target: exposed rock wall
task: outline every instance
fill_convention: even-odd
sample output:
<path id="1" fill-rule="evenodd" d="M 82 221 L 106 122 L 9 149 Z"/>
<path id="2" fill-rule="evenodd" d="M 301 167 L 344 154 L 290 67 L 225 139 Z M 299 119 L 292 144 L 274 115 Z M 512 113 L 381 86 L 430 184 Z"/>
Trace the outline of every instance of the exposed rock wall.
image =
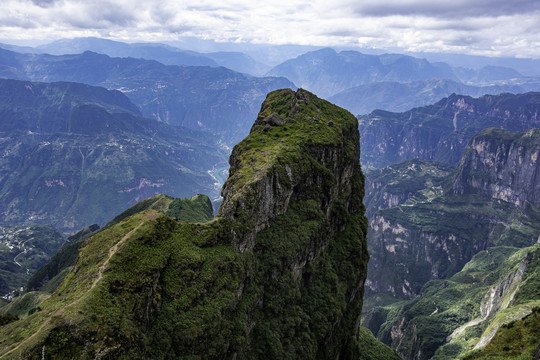
<path id="1" fill-rule="evenodd" d="M 504 130 L 492 128 L 484 131 L 472 139 L 460 163 L 452 188 L 453 194 L 481 194 L 496 199 L 504 200 L 517 206 L 524 207 L 527 202 L 538 206 L 540 202 L 540 129 L 532 129 L 519 134 L 513 134 Z"/>
<path id="2" fill-rule="evenodd" d="M 380 210 L 371 217 L 368 238 L 371 256 L 367 288 L 371 292 L 384 292 L 400 298 L 412 298 L 418 294 L 422 286 L 429 280 L 446 278 L 458 271 L 479 251 L 491 246 L 502 245 L 521 247 L 533 245 L 539 236 L 536 230 L 537 215 L 527 209 L 526 203 L 537 206 L 540 202 L 540 129 L 532 129 L 519 134 L 513 134 L 508 131 L 490 128 L 472 139 L 458 167 L 453 174 L 448 172 L 437 180 L 447 188 L 432 197 L 422 196 L 429 191 L 419 191 L 414 195 L 415 201 L 410 200 L 394 207 Z M 395 175 L 386 177 L 394 180 L 395 184 L 385 187 L 400 189 L 403 196 L 408 195 L 406 189 L 415 187 L 406 183 L 410 181 L 400 169 L 411 162 L 405 162 L 391 167 Z M 380 169 L 372 172 L 384 174 L 390 170 Z M 382 207 L 383 201 L 372 202 Z M 419 182 L 426 188 L 432 184 Z M 377 195 L 370 195 L 368 199 L 376 199 Z"/>
<path id="3" fill-rule="evenodd" d="M 409 159 L 417 158 L 425 160 L 442 162 L 457 165 L 470 139 L 479 132 L 488 127 L 496 127 L 515 132 L 523 131 L 527 129 L 540 127 L 540 93 L 488 95 L 478 98 L 454 94 L 432 105 L 416 108 L 400 113 L 395 113 L 378 110 L 359 117 L 360 129 L 362 140 L 362 153 L 361 162 L 364 169 L 379 168 Z"/>

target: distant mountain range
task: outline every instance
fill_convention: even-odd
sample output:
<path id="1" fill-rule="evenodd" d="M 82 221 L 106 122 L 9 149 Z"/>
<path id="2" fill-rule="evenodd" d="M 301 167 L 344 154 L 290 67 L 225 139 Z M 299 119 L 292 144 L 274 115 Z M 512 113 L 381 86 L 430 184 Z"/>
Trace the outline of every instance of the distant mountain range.
<path id="1" fill-rule="evenodd" d="M 308 89 L 326 97 L 336 94 L 346 89 L 374 82 L 391 81 L 406 82 L 420 80 L 426 80 L 434 77 L 458 80 L 451 67 L 443 63 L 430 63 L 426 60 L 398 54 L 368 55 L 353 51 L 343 51 L 339 53 L 332 49 L 326 48 L 304 54 L 294 59 L 288 60 L 269 71 L 266 75 L 273 76 L 282 76 L 287 78 L 299 87 Z"/>
<path id="2" fill-rule="evenodd" d="M 269 71 L 267 75 L 286 77 L 298 86 L 325 96 L 331 101 L 355 114 L 365 114 L 377 109 L 389 111 L 404 111 L 414 107 L 431 104 L 453 93 L 462 95 L 479 96 L 490 94 L 496 95 L 504 92 L 519 93 L 530 91 L 540 91 L 540 78 L 525 76 L 512 68 L 490 65 L 478 68 L 453 67 L 443 62 L 430 62 L 425 59 L 398 54 L 369 55 L 354 51 L 344 51 L 338 52 L 329 48 L 306 53 L 293 59 L 288 60 Z"/>
<path id="3" fill-rule="evenodd" d="M 209 131 L 222 137 L 224 142 L 231 145 L 246 135 L 265 95 L 271 90 L 287 87 L 294 88 L 294 84 L 286 79 L 273 77 L 259 78 L 241 74 L 224 68 L 167 66 L 155 61 L 129 58 L 115 58 L 91 52 L 64 56 L 22 54 L 0 49 L 0 77 L 34 81 L 70 81 L 102 86 L 108 89 L 122 91 L 140 108 L 143 115 L 168 124 L 200 130 Z"/>
<path id="4" fill-rule="evenodd" d="M 232 145 L 246 134 L 249 123 L 255 114 L 264 93 L 280 87 L 302 87 L 320 94 L 355 114 L 365 114 L 377 109 L 389 111 L 404 111 L 414 107 L 431 104 L 453 93 L 473 96 L 494 95 L 506 92 L 517 93 L 540 90 L 540 79 L 523 75 L 512 68 L 490 65 L 479 68 L 454 67 L 442 62 L 432 63 L 424 59 L 398 54 L 369 55 L 354 51 L 336 51 L 328 48 L 312 51 L 281 63 L 269 71 L 267 75 L 285 77 L 293 82 L 287 83 L 284 79 L 272 86 L 269 79 L 255 78 L 216 68 L 185 68 L 180 72 L 162 65 L 145 63 L 142 59 L 152 59 L 167 65 L 186 65 L 223 66 L 242 73 L 262 74 L 269 68 L 241 52 L 219 52 L 199 53 L 157 43 L 130 44 L 97 38 L 77 38 L 61 40 L 35 48 L 35 52 L 44 51 L 61 56 L 35 55 L 13 59 L 13 54 L 3 53 L 0 64 L 0 76 L 37 81 L 77 81 L 124 91 L 141 109 L 145 116 L 167 122 L 218 133 L 225 132 L 224 138 L 235 137 L 227 144 Z M 131 57 L 139 59 L 111 58 L 107 61 L 83 52 L 88 50 L 112 56 Z M 252 115 L 247 119 L 232 119 L 234 111 L 237 117 L 248 112 Z M 4 46 L 13 50 L 32 51 L 32 48 Z M 64 74 L 59 68 L 72 69 L 72 74 Z M 98 77 L 96 66 L 105 69 Z M 25 71 L 20 71 L 20 62 L 25 64 Z M 67 53 L 84 53 L 80 55 L 59 55 Z M 79 71 L 78 66 L 84 66 L 87 70 Z M 113 74 L 109 71 L 111 66 L 115 69 Z"/>
<path id="5" fill-rule="evenodd" d="M 454 94 L 432 105 L 416 108 L 400 113 L 395 113 L 378 110 L 358 117 L 362 141 L 361 164 L 367 169 L 378 168 L 413 158 L 447 163 L 457 165 L 469 140 L 480 131 L 488 127 L 497 127 L 516 132 L 540 126 L 540 93 L 531 92 L 517 95 L 510 94 L 492 95 L 475 98 Z"/>
<path id="6" fill-rule="evenodd" d="M 140 200 L 155 194 L 164 192 L 176 197 L 188 197 L 198 193 L 219 194 L 214 187 L 215 179 L 208 173 L 216 166 L 226 166 L 227 153 L 212 135 L 143 118 L 133 103 L 122 93 L 82 84 L 65 82 L 45 84 L 11 80 L 0 80 L 0 155 L 0 224 L 14 224 L 30 222 L 48 223 L 66 231 L 72 231 L 94 223 L 102 224 L 120 211 Z"/>
<path id="7" fill-rule="evenodd" d="M 186 50 L 160 43 L 127 43 L 92 37 L 85 38 L 63 39 L 35 47 L 23 47 L 0 44 L 0 48 L 22 53 L 41 54 L 45 53 L 54 55 L 77 54 L 90 51 L 107 55 L 113 57 L 129 57 L 150 60 L 155 60 L 166 65 L 193 66 L 207 66 L 214 67 L 223 66 L 232 70 L 253 75 L 262 75 L 271 67 L 255 60 L 245 53 L 230 51 L 199 52 Z"/>
<path id="8" fill-rule="evenodd" d="M 513 93 L 522 93 L 532 90 L 526 85 L 502 85 L 480 86 L 465 85 L 459 82 L 445 79 L 434 78 L 426 80 L 403 83 L 399 82 L 376 82 L 351 88 L 329 97 L 330 101 L 349 110 L 354 114 L 366 114 L 378 109 L 395 112 L 406 111 L 413 108 L 432 104 L 452 94 L 468 95 L 474 97 L 482 96 L 486 94 L 495 95 L 506 92 Z M 536 89 L 540 89 L 540 84 Z"/>

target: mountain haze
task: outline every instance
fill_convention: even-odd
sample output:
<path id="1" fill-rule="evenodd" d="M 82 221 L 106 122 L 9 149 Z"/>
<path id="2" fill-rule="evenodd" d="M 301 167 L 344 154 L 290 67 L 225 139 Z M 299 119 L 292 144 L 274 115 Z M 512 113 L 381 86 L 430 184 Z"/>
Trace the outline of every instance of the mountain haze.
<path id="1" fill-rule="evenodd" d="M 165 191 L 177 197 L 184 197 L 203 192 L 214 193 L 214 180 L 208 173 L 214 166 L 223 162 L 226 155 L 209 134 L 172 126 L 143 118 L 126 96 L 119 92 L 77 83 L 36 83 L 10 80 L 0 80 L 0 114 L 2 118 L 0 148 L 0 184 L 1 224 L 18 224 L 30 221 L 50 224 L 67 231 L 73 231 L 94 223 L 102 224 L 123 209 L 146 197 Z"/>
<path id="2" fill-rule="evenodd" d="M 448 65 L 441 63 L 430 63 L 424 59 L 420 59 L 398 54 L 368 55 L 353 51 L 344 51 L 337 53 L 334 49 L 327 48 L 309 52 L 294 59 L 288 60 L 269 71 L 266 75 L 275 76 L 282 76 L 292 81 L 297 86 L 321 94 L 321 96 L 328 97 L 350 88 L 374 82 L 390 81 L 405 82 L 430 79 L 436 77 L 457 80 L 452 70 Z"/>
<path id="3" fill-rule="evenodd" d="M 257 78 L 235 72 L 224 68 L 167 66 L 155 61 L 129 58 L 114 58 L 88 51 L 81 54 L 60 56 L 20 54 L 0 49 L 0 77 L 44 82 L 63 81 L 78 82 L 105 87 L 111 90 L 119 90 L 126 94 L 132 102 L 138 106 L 144 116 L 172 125 L 212 132 L 230 146 L 246 135 L 264 97 L 269 91 L 284 87 L 294 88 L 293 84 L 286 79 L 273 77 Z"/>
<path id="4" fill-rule="evenodd" d="M 99 38 L 89 37 L 87 38 L 62 39 L 43 45 L 37 47 L 36 50 L 53 55 L 77 54 L 89 51 L 107 55 L 111 57 L 129 57 L 141 59 L 154 60 L 166 65 L 195 66 L 212 66 L 217 68 L 218 64 L 210 58 L 192 51 L 188 51 L 157 43 L 133 43 L 131 44 Z"/>
<path id="5" fill-rule="evenodd" d="M 532 90 L 527 87 L 523 87 L 518 85 L 502 85 L 480 86 L 465 85 L 455 81 L 444 79 L 433 79 L 403 83 L 395 82 L 375 82 L 348 89 L 334 95 L 329 98 L 330 101 L 349 110 L 354 114 L 367 114 L 377 109 L 394 112 L 402 112 L 417 107 L 434 104 L 444 98 L 454 94 L 466 95 L 474 97 L 479 97 L 487 94 L 496 95 L 507 92 L 514 93 L 523 93 Z M 536 90 L 540 90 L 539 86 Z"/>
<path id="6" fill-rule="evenodd" d="M 379 168 L 409 159 L 417 158 L 425 160 L 436 161 L 456 165 L 459 161 L 470 139 L 479 132 L 488 127 L 498 127 L 514 132 L 518 132 L 531 128 L 540 127 L 540 93 L 488 95 L 477 98 L 453 94 L 432 105 L 416 108 L 400 113 L 395 113 L 378 110 L 366 115 L 359 116 L 360 132 L 363 140 L 362 165 L 367 169 Z M 380 139 L 385 139 L 382 143 Z"/>

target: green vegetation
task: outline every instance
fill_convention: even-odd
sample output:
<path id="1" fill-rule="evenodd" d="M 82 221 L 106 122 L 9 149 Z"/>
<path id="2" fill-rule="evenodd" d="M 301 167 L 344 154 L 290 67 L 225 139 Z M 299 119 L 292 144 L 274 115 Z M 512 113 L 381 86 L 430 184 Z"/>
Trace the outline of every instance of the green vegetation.
<path id="1" fill-rule="evenodd" d="M 146 199 L 142 200 L 137 203 L 113 218 L 113 220 L 109 221 L 103 228 L 107 228 L 117 224 L 126 218 L 142 211 L 151 209 L 166 212 L 164 211 L 168 211 L 170 204 L 173 202 L 174 198 L 170 196 L 162 194 L 159 194 Z"/>
<path id="2" fill-rule="evenodd" d="M 175 199 L 170 203 L 166 212 L 166 215 L 181 220 L 189 222 L 205 222 L 210 221 L 213 217 L 213 208 L 210 199 L 205 195 L 199 195 L 194 196 L 189 199 Z"/>
<path id="3" fill-rule="evenodd" d="M 540 305 L 540 300 L 527 284 L 535 284 L 538 280 L 538 259 L 540 252 L 539 245 L 522 249 L 512 247 L 492 247 L 475 255 L 458 273 L 446 280 L 432 280 L 423 287 L 419 296 L 409 301 L 393 301 L 377 295 L 371 295 L 366 301 L 368 308 L 363 317 L 363 324 L 371 329 L 380 339 L 396 348 L 400 353 L 409 358 L 449 360 L 458 358 L 474 347 L 480 341 L 502 325 L 513 319 L 524 317 L 534 306 Z M 501 296 L 490 300 L 490 307 L 486 296 L 494 287 L 504 283 L 508 284 L 495 293 Z M 525 263 L 527 267 L 518 283 L 510 284 L 518 270 Z M 395 339 L 391 335 L 392 329 L 397 327 L 403 335 Z M 481 311 L 482 305 L 484 309 L 491 308 L 489 315 Z"/>
<path id="4" fill-rule="evenodd" d="M 317 165 L 312 157 L 305 156 L 306 152 L 312 151 L 344 141 L 348 137 L 354 137 L 353 127 L 357 127 L 357 120 L 345 110 L 337 107 L 304 91 L 306 99 L 294 100 L 295 92 L 289 89 L 284 89 L 271 92 L 263 104 L 257 120 L 250 134 L 235 147 L 233 155 L 235 162 L 231 166 L 229 179 L 223 187 L 240 196 L 243 192 L 242 188 L 247 184 L 253 184 L 264 176 L 270 171 L 279 171 L 280 181 L 287 181 L 287 167 L 293 172 L 295 177 L 300 176 L 299 172 L 308 171 L 315 167 L 323 171 L 321 165 Z M 340 165 L 344 166 L 348 158 L 354 158 L 355 144 L 354 138 L 344 149 L 339 149 L 345 152 L 338 160 Z M 284 125 L 278 126 L 264 126 L 264 119 L 275 113 L 285 121 Z M 231 183 L 235 184 L 232 189 L 227 183 Z"/>
<path id="5" fill-rule="evenodd" d="M 31 291 L 40 290 L 46 292 L 51 293 L 56 289 L 63 278 L 67 274 L 67 269 L 75 263 L 80 245 L 83 240 L 99 229 L 99 226 L 93 225 L 94 226 L 87 227 L 69 237 L 59 250 L 51 258 L 48 263 L 37 269 L 27 282 L 26 287 L 27 291 Z M 47 285 L 46 289 L 43 288 Z"/>
<path id="6" fill-rule="evenodd" d="M 7 305 L 0 308 L 0 315 L 6 316 L 11 314 L 19 317 L 23 317 L 36 311 L 40 310 L 39 305 L 45 300 L 49 297 L 49 293 L 33 291 L 20 296 L 16 298 Z"/>
<path id="7" fill-rule="evenodd" d="M 519 320 L 510 322 L 500 327 L 493 339 L 483 349 L 472 351 L 463 358 L 465 360 L 488 359 L 493 360 L 525 360 L 536 359 L 540 353 L 540 340 L 537 335 L 540 334 L 540 307 L 535 307 L 530 314 Z"/>
<path id="8" fill-rule="evenodd" d="M 262 107 L 260 121 L 276 111 L 286 121 L 269 129 L 258 121 L 249 137 L 235 148 L 231 159 L 232 169 L 220 215 L 212 221 L 208 198 L 200 195 L 178 201 L 168 197 L 154 198 L 129 210 L 82 243 L 76 262 L 56 291 L 40 305 L 40 310 L 0 328 L 0 352 L 7 359 L 22 357 L 32 359 L 62 357 L 91 358 L 98 356 L 119 359 L 193 359 L 234 357 L 241 359 L 363 358 L 388 354 L 396 359 L 394 352 L 378 343 L 367 330 L 357 330 L 368 258 L 366 240 L 367 224 L 362 203 L 363 178 L 358 161 L 359 150 L 357 124 L 354 117 L 304 91 L 281 90 L 270 94 Z M 173 218 L 190 215 L 197 222 L 187 222 Z"/>
<path id="9" fill-rule="evenodd" d="M 360 330 L 358 338 L 358 345 L 360 356 L 356 359 L 361 360 L 383 360 L 402 359 L 397 352 L 386 345 L 382 343 L 375 338 L 370 330 L 364 327 L 360 327 Z"/>
<path id="10" fill-rule="evenodd" d="M 20 288 L 25 286 L 27 281 L 32 273 L 41 266 L 47 262 L 65 240 L 64 235 L 51 226 L 30 224 L 12 227 L 0 227 L 0 296 L 13 291 L 19 292 Z"/>
<path id="11" fill-rule="evenodd" d="M 168 215 L 182 221 L 193 222 L 205 222 L 211 220 L 213 216 L 213 212 L 211 203 L 208 197 L 204 195 L 196 195 L 189 199 L 178 199 L 162 194 L 160 194 L 141 201 L 118 215 L 105 226 L 102 230 L 117 224 L 124 219 L 142 211 L 149 210 L 156 210 L 164 212 Z M 84 229 L 69 237 L 64 245 L 51 259 L 48 263 L 37 270 L 28 281 L 27 286 L 28 290 L 38 290 L 51 293 L 55 291 L 69 271 L 69 268 L 75 264 L 80 246 L 85 239 L 98 231 L 99 226 L 94 225 Z"/>

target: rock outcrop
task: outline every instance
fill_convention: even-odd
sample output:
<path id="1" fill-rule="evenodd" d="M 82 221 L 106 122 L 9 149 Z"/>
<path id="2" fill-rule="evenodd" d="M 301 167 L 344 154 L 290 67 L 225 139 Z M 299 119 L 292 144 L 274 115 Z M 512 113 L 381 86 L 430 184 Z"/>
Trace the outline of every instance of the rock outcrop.
<path id="1" fill-rule="evenodd" d="M 488 127 L 495 127 L 517 132 L 540 127 L 540 93 L 531 92 L 529 93 L 513 95 L 508 93 L 499 95 L 488 95 L 478 98 L 454 94 L 432 105 L 415 108 L 405 112 L 398 113 L 376 110 L 369 114 L 360 116 L 359 121 L 362 140 L 362 153 L 361 162 L 364 169 L 373 169 L 415 158 L 424 160 L 441 162 L 454 165 L 458 164 L 471 138 Z"/>
<path id="2" fill-rule="evenodd" d="M 33 330 L 22 335 L 3 336 L 22 332 L 21 322 L 13 322 L 0 329 L 0 350 L 5 358 L 52 356 L 80 356 L 121 358 L 324 359 L 353 359 L 368 350 L 361 348 L 371 341 L 359 341 L 359 323 L 368 258 L 366 240 L 367 223 L 362 202 L 363 178 L 359 163 L 359 139 L 356 119 L 349 113 L 303 90 L 294 91 L 287 89 L 270 93 L 262 106 L 259 117 L 249 136 L 236 146 L 231 156 L 230 176 L 223 189 L 223 202 L 217 218 L 204 224 L 179 222 L 155 210 L 149 210 L 127 217 L 83 242 L 75 266 L 41 311 L 26 318 Z"/>
<path id="3" fill-rule="evenodd" d="M 517 134 L 494 128 L 489 128 L 473 138 L 466 151 L 461 161 L 452 186 L 452 192 L 459 195 L 470 194 L 481 194 L 494 199 L 500 199 L 520 207 L 525 207 L 527 203 L 539 206 L 540 202 L 540 129 L 533 129 Z"/>
<path id="4" fill-rule="evenodd" d="M 396 206 L 376 211 L 370 221 L 368 241 L 371 256 L 366 283 L 367 303 L 374 304 L 381 300 L 388 303 L 368 308 L 364 322 L 378 338 L 395 349 L 406 359 L 434 359 L 457 358 L 473 348 L 485 346 L 503 324 L 522 318 L 538 305 L 538 244 L 540 230 L 537 198 L 540 136 L 537 128 L 517 134 L 492 128 L 484 131 L 471 140 L 457 168 L 431 184 L 424 181 L 430 177 L 416 175 L 418 182 L 412 182 L 407 172 L 416 161 L 410 161 L 374 171 L 373 179 L 384 179 L 388 185 L 379 189 L 408 198 Z M 372 194 L 370 204 L 385 207 L 380 194 Z M 424 162 L 423 168 L 434 170 L 436 163 L 430 167 Z M 425 189 L 417 190 L 418 184 L 425 182 Z M 528 349 L 536 343 L 522 345 Z"/>
<path id="5" fill-rule="evenodd" d="M 418 295 L 421 288 L 429 280 L 447 278 L 461 269 L 477 252 L 492 246 L 504 245 L 523 247 L 533 245 L 538 239 L 537 213 L 525 204 L 538 205 L 540 163 L 538 159 L 540 142 L 540 130 L 534 129 L 515 135 L 503 130 L 489 129 L 472 139 L 457 169 L 437 178 L 438 190 L 419 176 L 412 182 L 403 172 L 412 162 L 394 165 L 377 171 L 374 178 L 384 175 L 388 184 L 384 189 L 399 189 L 406 200 L 396 206 L 372 212 L 368 237 L 371 257 L 367 287 L 371 293 L 384 292 L 396 297 L 410 299 Z M 384 201 L 375 201 L 380 194 L 368 196 L 377 207 L 383 207 Z M 418 185 L 425 181 L 425 188 L 418 191 Z M 431 170 L 438 168 L 433 163 Z M 430 169 L 425 163 L 424 168 Z"/>

